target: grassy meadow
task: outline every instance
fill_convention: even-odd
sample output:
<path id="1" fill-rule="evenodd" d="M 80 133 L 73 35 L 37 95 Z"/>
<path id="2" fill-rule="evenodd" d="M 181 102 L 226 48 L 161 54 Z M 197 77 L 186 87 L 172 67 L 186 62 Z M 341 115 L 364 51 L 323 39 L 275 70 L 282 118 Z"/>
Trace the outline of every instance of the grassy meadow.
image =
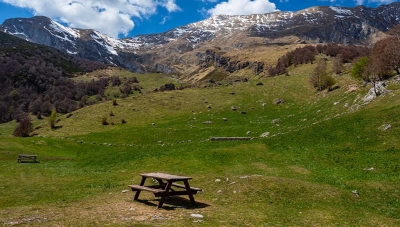
<path id="1" fill-rule="evenodd" d="M 111 100 L 77 110 L 69 117 L 58 115 L 57 129 L 51 130 L 46 120 L 34 120 L 37 136 L 17 139 L 11 135 L 17 124 L 13 122 L 0 125 L 0 226 L 236 226 L 400 226 L 400 146 L 398 142 L 400 135 L 400 84 L 389 83 L 388 88 L 391 92 L 368 103 L 361 101 L 370 89 L 346 75 L 336 76 L 340 88 L 330 92 L 316 92 L 308 83 L 308 74 L 315 65 L 304 65 L 291 69 L 290 76 L 267 78 L 254 76 L 247 82 L 207 88 L 194 88 L 177 91 L 150 92 L 168 81 L 163 75 L 140 76 L 139 81 L 147 92 L 116 100 L 118 105 L 114 106 Z M 193 177 L 190 185 L 204 190 L 195 196 L 198 206 L 192 207 L 186 196 L 169 198 L 162 209 L 156 209 L 158 201 L 152 193 L 142 192 L 140 201 L 133 201 L 133 193 L 127 190 L 129 184 L 140 184 L 140 172 L 162 172 Z M 22 153 L 39 155 L 40 164 L 17 163 L 17 155 Z M 247 141 L 209 141 L 212 136 L 253 137 Z M 350 83 L 360 87 L 355 92 L 348 92 Z M 281 105 L 273 104 L 277 98 L 286 100 Z M 194 218 L 190 214 L 202 214 L 204 218 Z M 390 130 L 382 130 L 382 126 L 391 124 Z M 109 125 L 100 124 L 105 116 Z"/>

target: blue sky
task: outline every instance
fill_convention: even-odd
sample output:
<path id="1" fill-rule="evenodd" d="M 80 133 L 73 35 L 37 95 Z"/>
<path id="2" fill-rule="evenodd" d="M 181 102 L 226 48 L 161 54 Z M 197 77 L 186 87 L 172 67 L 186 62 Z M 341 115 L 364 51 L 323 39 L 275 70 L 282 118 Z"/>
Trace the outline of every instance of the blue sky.
<path id="1" fill-rule="evenodd" d="M 31 17 L 37 15 L 46 16 L 55 20 L 65 25 L 76 28 L 92 28 L 110 36 L 117 37 L 129 37 L 141 34 L 151 34 L 163 32 L 173 28 L 205 19 L 211 16 L 220 14 L 239 15 L 263 13 L 267 13 L 275 11 L 295 11 L 307 8 L 313 6 L 334 6 L 353 7 L 359 5 L 364 5 L 370 7 L 376 7 L 380 5 L 400 1 L 398 0 L 56 0 L 0 0 L 0 23 L 9 18 L 24 17 Z"/>

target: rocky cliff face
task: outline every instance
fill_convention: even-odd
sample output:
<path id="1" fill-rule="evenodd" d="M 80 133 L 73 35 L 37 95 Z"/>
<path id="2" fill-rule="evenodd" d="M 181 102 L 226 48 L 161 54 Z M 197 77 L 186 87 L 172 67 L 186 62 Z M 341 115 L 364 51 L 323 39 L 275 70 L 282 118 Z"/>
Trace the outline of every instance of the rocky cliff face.
<path id="1" fill-rule="evenodd" d="M 296 42 L 331 43 L 370 45 L 374 37 L 400 22 L 400 3 L 393 3 L 375 8 L 368 8 L 361 6 L 353 8 L 331 7 L 314 7 L 296 12 L 277 12 L 259 15 L 237 16 L 220 15 L 195 23 L 180 27 L 160 34 L 136 36 L 131 38 L 117 39 L 112 38 L 93 30 L 68 28 L 45 17 L 41 17 L 8 19 L 0 26 L 0 30 L 27 40 L 33 42 L 53 47 L 77 56 L 125 67 L 137 72 L 160 72 L 170 74 L 186 74 L 194 66 L 207 66 L 222 67 L 229 72 L 243 68 L 257 66 L 257 72 L 263 69 L 263 63 L 257 60 L 235 60 L 226 54 L 206 52 L 216 46 L 225 52 L 244 50 L 256 45 L 266 45 L 267 40 L 275 40 L 285 37 L 297 37 Z"/>

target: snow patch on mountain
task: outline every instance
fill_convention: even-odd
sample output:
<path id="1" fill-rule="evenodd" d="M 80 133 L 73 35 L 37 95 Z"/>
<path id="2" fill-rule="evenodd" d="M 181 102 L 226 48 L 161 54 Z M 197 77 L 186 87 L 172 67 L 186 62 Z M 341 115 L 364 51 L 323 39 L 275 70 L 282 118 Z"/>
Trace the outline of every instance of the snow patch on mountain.
<path id="1" fill-rule="evenodd" d="M 52 20 L 51 19 L 50 27 L 54 29 L 54 31 L 61 33 L 66 33 L 75 38 L 79 38 L 80 36 L 80 34 L 78 30 L 64 26 Z"/>
<path id="2" fill-rule="evenodd" d="M 102 34 L 102 33 L 95 31 L 94 30 L 92 35 L 91 33 L 91 36 L 95 42 L 96 42 L 104 47 L 110 54 L 118 56 L 118 54 L 116 50 L 115 51 L 114 46 L 119 46 L 123 47 L 123 45 L 119 45 L 122 43 L 120 41 Z"/>
<path id="3" fill-rule="evenodd" d="M 331 6 L 330 9 L 331 9 L 337 13 L 340 14 L 344 15 L 342 14 L 349 15 L 354 15 L 352 11 L 348 9 L 344 9 L 339 7 L 335 7 Z"/>

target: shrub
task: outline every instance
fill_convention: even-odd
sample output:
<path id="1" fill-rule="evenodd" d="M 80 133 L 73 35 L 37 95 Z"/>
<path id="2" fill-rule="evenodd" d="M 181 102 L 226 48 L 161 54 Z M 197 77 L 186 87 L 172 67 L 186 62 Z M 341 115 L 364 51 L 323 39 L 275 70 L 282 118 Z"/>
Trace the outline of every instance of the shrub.
<path id="1" fill-rule="evenodd" d="M 57 119 L 57 112 L 54 110 L 53 110 L 50 115 L 48 119 L 49 123 L 51 129 L 54 129 L 55 127 L 55 126 Z"/>
<path id="2" fill-rule="evenodd" d="M 102 121 L 101 119 L 102 125 L 109 125 L 109 123 L 107 121 L 107 117 L 102 117 Z"/>
<path id="3" fill-rule="evenodd" d="M 117 106 L 118 105 L 117 100 L 114 99 L 113 102 L 113 106 Z"/>
<path id="4" fill-rule="evenodd" d="M 357 79 L 363 79 L 364 70 L 366 67 L 366 66 L 370 61 L 371 60 L 367 57 L 363 57 L 359 59 L 354 65 L 351 72 L 351 76 Z"/>
<path id="5" fill-rule="evenodd" d="M 28 117 L 24 117 L 26 118 L 22 119 L 16 129 L 14 130 L 13 135 L 19 137 L 29 137 L 31 132 L 33 131 L 33 126 L 30 118 Z"/>
<path id="6" fill-rule="evenodd" d="M 122 118 L 121 122 L 122 124 L 126 124 L 127 123 L 124 118 L 123 120 Z"/>

